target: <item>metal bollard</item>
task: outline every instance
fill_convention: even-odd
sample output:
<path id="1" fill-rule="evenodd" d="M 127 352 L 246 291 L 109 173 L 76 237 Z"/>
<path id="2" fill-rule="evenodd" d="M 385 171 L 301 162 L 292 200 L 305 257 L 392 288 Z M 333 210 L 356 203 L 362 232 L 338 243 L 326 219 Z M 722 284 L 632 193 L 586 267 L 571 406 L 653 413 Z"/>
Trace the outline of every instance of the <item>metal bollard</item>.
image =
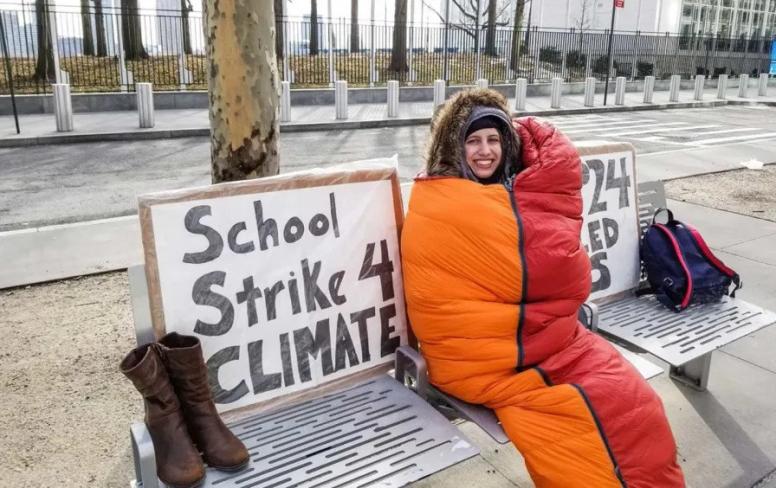
<path id="1" fill-rule="evenodd" d="M 561 100 L 562 78 L 557 77 L 552 79 L 551 92 L 551 108 L 556 109 L 561 108 Z"/>
<path id="2" fill-rule="evenodd" d="M 280 116 L 281 122 L 287 122 L 291 121 L 291 110 L 290 87 L 290 81 L 281 81 Z"/>
<path id="3" fill-rule="evenodd" d="M 678 102 L 679 100 L 681 77 L 680 75 L 671 75 L 670 85 L 669 102 Z"/>
<path id="4" fill-rule="evenodd" d="M 154 103 L 152 83 L 144 83 L 136 83 L 136 101 L 140 128 L 153 128 L 155 124 L 154 107 Z"/>
<path id="5" fill-rule="evenodd" d="M 483 78 L 479 79 L 478 79 L 476 83 L 477 87 L 480 88 L 487 89 L 488 87 L 488 80 Z"/>
<path id="6" fill-rule="evenodd" d="M 695 79 L 694 94 L 694 100 L 698 101 L 702 101 L 704 92 L 705 82 L 705 75 L 698 74 Z"/>
<path id="7" fill-rule="evenodd" d="M 391 80 L 387 82 L 387 113 L 388 117 L 398 117 L 399 99 L 399 82 L 396 80 Z"/>
<path id="8" fill-rule="evenodd" d="M 434 81 L 433 97 L 433 101 L 434 111 L 440 105 L 444 104 L 446 97 L 446 84 L 444 80 L 439 79 Z"/>
<path id="9" fill-rule="evenodd" d="M 615 105 L 624 105 L 625 97 L 626 81 L 626 77 L 616 77 L 616 82 Z"/>
<path id="10" fill-rule="evenodd" d="M 739 84 L 738 97 L 742 98 L 746 98 L 747 96 L 749 80 L 749 74 L 741 74 L 739 77 Z"/>
<path id="11" fill-rule="evenodd" d="M 644 94 L 643 103 L 648 104 L 653 103 L 653 97 L 655 80 L 655 76 L 646 76 L 644 80 Z"/>
<path id="12" fill-rule="evenodd" d="M 588 77 L 585 82 L 585 86 L 584 107 L 593 107 L 595 104 L 595 99 L 596 79 L 593 77 Z"/>
<path id="13" fill-rule="evenodd" d="M 516 80 L 515 91 L 515 109 L 518 111 L 526 111 L 527 89 L 527 79 L 523 78 L 519 78 Z"/>
<path id="14" fill-rule="evenodd" d="M 68 132 L 73 130 L 73 115 L 70 91 L 70 86 L 67 84 L 52 84 L 53 90 L 57 132 Z"/>
<path id="15" fill-rule="evenodd" d="M 766 73 L 761 73 L 759 79 L 759 83 L 758 96 L 767 96 L 769 75 Z"/>
<path id="16" fill-rule="evenodd" d="M 335 81 L 335 118 L 338 120 L 346 120 L 348 117 L 348 100 L 347 81 L 341 80 Z"/>
<path id="17" fill-rule="evenodd" d="M 718 80 L 718 85 L 717 98 L 721 100 L 726 99 L 727 88 L 728 76 L 727 74 L 720 74 Z"/>

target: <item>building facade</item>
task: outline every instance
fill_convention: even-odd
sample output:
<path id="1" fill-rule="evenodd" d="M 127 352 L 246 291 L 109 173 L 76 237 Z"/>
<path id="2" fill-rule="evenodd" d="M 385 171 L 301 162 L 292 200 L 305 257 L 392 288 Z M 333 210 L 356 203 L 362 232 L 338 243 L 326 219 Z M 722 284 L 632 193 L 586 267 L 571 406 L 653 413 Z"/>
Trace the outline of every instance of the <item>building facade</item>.
<path id="1" fill-rule="evenodd" d="M 626 31 L 659 32 L 688 35 L 718 35 L 724 37 L 768 37 L 776 34 L 776 0 L 624 0 L 624 8 L 616 9 L 615 30 Z M 612 0 L 533 0 L 526 5 L 531 15 L 531 25 L 541 28 L 577 29 L 588 30 L 609 29 L 611 24 Z"/>

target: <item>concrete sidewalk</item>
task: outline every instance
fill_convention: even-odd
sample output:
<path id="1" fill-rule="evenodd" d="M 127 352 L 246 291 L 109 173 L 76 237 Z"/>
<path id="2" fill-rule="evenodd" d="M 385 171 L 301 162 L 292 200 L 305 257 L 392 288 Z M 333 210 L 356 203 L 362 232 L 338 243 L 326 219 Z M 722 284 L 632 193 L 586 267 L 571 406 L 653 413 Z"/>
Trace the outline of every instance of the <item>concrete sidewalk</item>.
<path id="1" fill-rule="evenodd" d="M 118 111 L 74 114 L 74 131 L 66 133 L 56 132 L 54 114 L 25 115 L 20 118 L 21 134 L 16 134 L 12 116 L 0 117 L 0 147 L 12 147 L 47 144 L 106 141 L 138 140 L 209 136 L 208 110 L 204 109 L 185 110 L 156 110 L 155 115 L 155 128 L 140 130 L 136 111 Z M 680 93 L 679 102 L 670 102 L 668 91 L 655 91 L 651 105 L 643 103 L 643 93 L 632 92 L 626 93 L 624 106 L 614 106 L 615 96 L 611 92 L 608 97 L 607 106 L 603 106 L 603 93 L 596 94 L 594 107 L 584 107 L 584 95 L 570 95 L 562 98 L 560 109 L 551 109 L 550 96 L 528 97 L 526 104 L 526 110 L 519 115 L 557 115 L 679 108 L 711 107 L 732 103 L 755 103 L 776 105 L 776 96 L 757 97 L 757 89 L 749 88 L 748 98 L 739 98 L 737 88 L 730 88 L 727 94 L 727 100 L 718 100 L 716 89 L 705 89 L 703 101 L 694 101 L 692 92 L 686 90 Z M 397 117 L 388 117 L 386 104 L 351 104 L 348 120 L 336 120 L 334 106 L 296 106 L 291 108 L 291 122 L 281 124 L 281 132 L 327 130 L 338 130 L 415 125 L 428 125 L 433 109 L 433 102 L 409 102 L 399 104 L 399 113 Z M 510 107 L 515 107 L 515 99 L 509 98 Z M 776 95 L 776 88 L 770 91 Z"/>

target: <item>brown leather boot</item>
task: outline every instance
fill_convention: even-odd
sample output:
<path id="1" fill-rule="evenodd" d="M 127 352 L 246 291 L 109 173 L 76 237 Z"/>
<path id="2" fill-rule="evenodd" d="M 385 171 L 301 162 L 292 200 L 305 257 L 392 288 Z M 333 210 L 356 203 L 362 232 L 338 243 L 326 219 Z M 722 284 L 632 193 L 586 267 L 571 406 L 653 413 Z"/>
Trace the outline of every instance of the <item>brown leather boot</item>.
<path id="1" fill-rule="evenodd" d="M 166 368 L 179 399 L 189 432 L 196 445 L 202 452 L 203 459 L 210 466 L 220 470 L 231 471 L 239 470 L 248 464 L 249 455 L 243 443 L 226 427 L 216 410 L 209 386 L 206 366 L 203 357 L 199 339 L 193 336 L 186 336 L 173 332 L 164 336 L 159 342 Z"/>
<path id="2" fill-rule="evenodd" d="M 188 433 L 180 405 L 163 363 L 154 344 L 148 344 L 131 351 L 120 363 L 120 371 L 131 380 L 144 399 L 145 421 L 153 441 L 158 478 L 172 488 L 192 488 L 200 485 L 205 478 L 205 470 L 201 459 Z"/>

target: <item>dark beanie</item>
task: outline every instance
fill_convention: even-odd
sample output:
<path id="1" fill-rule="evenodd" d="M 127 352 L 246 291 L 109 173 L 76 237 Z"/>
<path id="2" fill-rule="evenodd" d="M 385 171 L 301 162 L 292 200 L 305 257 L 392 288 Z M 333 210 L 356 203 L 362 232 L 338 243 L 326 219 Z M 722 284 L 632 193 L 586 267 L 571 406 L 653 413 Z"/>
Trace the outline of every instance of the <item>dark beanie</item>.
<path id="1" fill-rule="evenodd" d="M 500 129 L 505 123 L 494 116 L 489 115 L 489 116 L 480 117 L 475 120 L 470 124 L 465 133 L 464 138 L 466 138 L 472 133 L 482 129 L 487 129 L 489 128 Z"/>

